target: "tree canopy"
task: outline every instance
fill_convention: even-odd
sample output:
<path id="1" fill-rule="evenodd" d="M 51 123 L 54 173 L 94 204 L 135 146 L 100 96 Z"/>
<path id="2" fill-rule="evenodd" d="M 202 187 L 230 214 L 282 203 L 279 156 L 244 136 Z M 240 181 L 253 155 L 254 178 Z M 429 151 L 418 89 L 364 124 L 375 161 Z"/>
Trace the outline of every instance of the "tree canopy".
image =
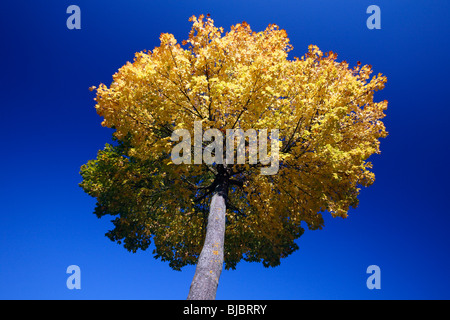
<path id="1" fill-rule="evenodd" d="M 99 217 L 112 214 L 114 228 L 106 234 L 110 239 L 122 243 L 127 250 L 147 249 L 152 241 L 155 247 L 153 254 L 175 269 L 191 264 L 196 264 L 204 242 L 209 207 L 218 171 L 217 164 L 174 164 L 170 156 L 176 142 L 170 139 L 174 130 L 182 128 L 193 131 L 195 121 L 201 121 L 204 129 L 215 128 L 223 132 L 227 129 L 279 129 L 279 172 L 274 175 L 260 175 L 261 163 L 225 165 L 230 177 L 226 206 L 226 224 L 224 250 L 225 268 L 234 268 L 240 260 L 262 262 L 264 266 L 275 266 L 299 247 L 296 241 L 304 232 L 304 228 L 317 229 L 325 225 L 321 214 L 328 212 L 335 217 L 346 217 L 350 208 L 357 206 L 360 188 L 371 185 L 375 179 L 369 157 L 380 152 L 379 139 L 388 135 L 382 120 L 388 101 L 374 102 L 374 93 L 384 88 L 386 77 L 380 74 L 373 76 L 371 66 L 358 64 L 352 68 L 346 61 L 338 62 L 335 52 L 324 53 L 312 44 L 301 58 L 288 59 L 289 52 L 293 49 L 286 32 L 275 25 L 269 25 L 264 31 L 254 32 L 246 22 L 232 26 L 228 32 L 215 26 L 212 18 L 202 16 L 190 18 L 192 26 L 188 39 L 179 44 L 172 34 L 164 33 L 160 36 L 161 45 L 152 50 L 135 53 L 134 62 L 129 62 L 119 69 L 109 87 L 101 83 L 96 89 L 96 110 L 103 119 L 102 125 L 114 129 L 115 143 L 106 145 L 95 158 L 81 168 L 82 181 L 80 185 L 87 193 L 97 199 L 95 214 Z"/>

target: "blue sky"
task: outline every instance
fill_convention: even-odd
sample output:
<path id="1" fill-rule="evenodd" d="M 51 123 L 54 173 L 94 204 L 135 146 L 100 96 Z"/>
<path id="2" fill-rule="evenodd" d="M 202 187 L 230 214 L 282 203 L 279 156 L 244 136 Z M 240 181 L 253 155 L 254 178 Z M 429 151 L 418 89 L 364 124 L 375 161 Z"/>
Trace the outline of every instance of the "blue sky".
<path id="1" fill-rule="evenodd" d="M 448 167 L 449 145 L 448 141 L 450 49 L 450 1 L 355 0 L 337 1 L 165 1 L 82 1 L 7 1 L 0 12 L 1 48 L 0 95 L 1 179 L 0 192 L 0 299 L 185 299 L 195 270 L 194 266 L 184 268 L 182 272 L 172 271 L 167 264 L 153 258 L 150 250 L 133 254 L 103 236 L 112 226 L 108 218 L 97 219 L 93 212 L 95 200 L 84 193 L 78 184 L 81 180 L 79 168 L 110 140 L 111 130 L 100 126 L 101 118 L 96 114 L 90 86 L 111 82 L 111 76 L 137 52 L 158 46 L 160 32 L 172 32 L 179 41 L 186 39 L 190 28 L 189 16 L 210 13 L 216 24 L 227 29 L 233 24 L 245 21 L 255 30 L 262 30 L 271 22 L 285 29 L 294 47 L 293 56 L 303 56 L 309 44 L 316 44 L 324 51 L 338 52 L 338 60 L 346 60 L 353 66 L 357 61 L 372 65 L 375 73 L 381 72 L 389 78 L 386 88 L 375 96 L 377 100 L 389 100 L 385 123 L 390 134 L 381 144 L 381 154 L 373 157 L 376 184 L 361 191 L 359 208 L 352 210 L 347 220 L 325 216 L 325 229 L 305 232 L 298 242 L 300 249 L 283 261 L 279 267 L 266 269 L 261 264 L 239 263 L 235 271 L 223 271 L 216 299 L 450 299 L 450 276 L 448 272 L 450 243 L 448 197 L 450 177 Z M 66 288 L 66 267 L 74 264 L 81 268 L 81 290 Z M 68 30 L 66 8 L 73 3 L 81 8 L 81 30 Z M 368 30 L 366 8 L 373 3 L 381 8 L 381 30 Z M 368 290 L 366 268 L 377 264 L 381 271 L 381 289 Z"/>

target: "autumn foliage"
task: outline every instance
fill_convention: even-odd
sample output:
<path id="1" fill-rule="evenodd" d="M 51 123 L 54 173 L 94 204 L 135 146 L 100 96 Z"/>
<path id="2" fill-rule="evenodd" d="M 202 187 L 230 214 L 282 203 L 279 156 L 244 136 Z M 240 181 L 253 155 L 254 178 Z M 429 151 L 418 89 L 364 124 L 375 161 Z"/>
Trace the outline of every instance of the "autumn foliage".
<path id="1" fill-rule="evenodd" d="M 225 268 L 234 268 L 240 260 L 261 262 L 266 266 L 277 266 L 280 260 L 298 249 L 297 241 L 306 226 L 310 229 L 323 228 L 322 213 L 328 212 L 335 216 L 346 218 L 350 207 L 357 207 L 360 188 L 371 185 L 375 180 L 369 156 L 380 152 L 379 139 L 387 135 L 382 120 L 388 102 L 374 102 L 374 93 L 384 87 L 387 78 L 379 74 L 373 77 L 371 67 L 359 64 L 351 68 L 345 61 L 338 62 L 336 53 L 324 53 L 312 44 L 302 58 L 288 59 L 292 47 L 285 31 L 271 24 L 262 32 L 253 32 L 247 23 L 236 24 L 227 32 L 215 26 L 211 17 L 191 17 L 192 29 L 187 40 L 179 44 L 173 35 L 165 33 L 160 36 L 161 45 L 151 50 L 136 53 L 134 61 L 119 69 L 109 87 L 103 84 L 96 88 L 96 110 L 103 119 L 102 125 L 115 129 L 115 144 L 109 144 L 81 169 L 83 189 L 98 200 L 95 212 L 97 216 L 112 215 L 114 228 L 106 234 L 112 240 L 123 244 L 128 250 L 147 249 L 153 240 L 155 257 L 168 262 L 174 270 L 197 262 L 204 240 L 210 201 L 213 193 L 210 187 L 217 175 L 217 167 L 208 164 L 174 165 L 169 157 L 175 142 L 171 141 L 171 133 L 178 128 L 193 129 L 195 121 L 201 121 L 204 129 L 217 128 L 223 132 L 227 129 L 279 129 L 280 168 L 276 175 L 260 175 L 261 163 L 226 165 L 230 178 L 227 201 L 224 258 Z"/>

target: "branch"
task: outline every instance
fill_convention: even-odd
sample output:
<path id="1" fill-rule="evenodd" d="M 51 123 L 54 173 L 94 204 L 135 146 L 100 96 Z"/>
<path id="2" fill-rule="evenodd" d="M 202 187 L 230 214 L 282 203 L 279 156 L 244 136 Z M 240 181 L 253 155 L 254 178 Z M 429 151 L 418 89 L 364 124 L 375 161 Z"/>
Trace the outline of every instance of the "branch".
<path id="1" fill-rule="evenodd" d="M 259 82 L 257 81 L 261 78 L 257 78 L 254 84 L 253 88 L 249 97 L 245 105 L 244 105 L 242 110 L 236 119 L 231 129 L 234 129 L 236 125 L 244 111 L 246 111 L 249 104 L 252 98 L 255 91 L 256 84 Z"/>
<path id="2" fill-rule="evenodd" d="M 282 152 L 289 152 L 292 146 L 291 145 L 292 140 L 294 137 L 294 136 L 298 129 L 300 124 L 303 119 L 303 117 L 300 117 L 299 121 L 298 121 L 296 126 L 286 145 L 283 149 Z"/>
<path id="3" fill-rule="evenodd" d="M 213 185 L 211 184 L 207 186 L 198 186 L 195 184 L 186 179 L 186 177 L 182 176 L 181 175 L 181 179 L 192 187 L 196 189 L 197 190 L 203 190 L 208 189 Z"/>
<path id="4" fill-rule="evenodd" d="M 247 217 L 247 215 L 241 211 L 228 200 L 226 204 L 227 208 L 229 208 L 229 209 L 237 212 L 239 216 Z"/>
<path id="5" fill-rule="evenodd" d="M 213 168 L 214 167 L 206 164 L 206 167 L 208 170 L 209 171 L 215 175 L 216 177 L 218 174 L 218 172 Z"/>
<path id="6" fill-rule="evenodd" d="M 213 184 L 209 186 L 206 190 L 207 190 L 201 197 L 194 199 L 194 202 L 197 203 L 201 202 L 204 199 L 213 192 L 215 187 L 214 182 Z M 214 184 L 214 188 L 213 186 Z"/>
<path id="7" fill-rule="evenodd" d="M 239 186 L 237 187 L 243 188 L 243 181 L 241 181 L 233 179 L 229 179 L 229 184 L 232 185 Z"/>

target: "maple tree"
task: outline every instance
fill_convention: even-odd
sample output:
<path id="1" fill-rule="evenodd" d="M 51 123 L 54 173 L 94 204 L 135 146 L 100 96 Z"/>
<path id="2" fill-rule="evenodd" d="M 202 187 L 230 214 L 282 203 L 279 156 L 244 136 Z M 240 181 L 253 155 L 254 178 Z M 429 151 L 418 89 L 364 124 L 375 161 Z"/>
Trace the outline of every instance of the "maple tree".
<path id="1" fill-rule="evenodd" d="M 187 40 L 180 45 L 171 34 L 161 33 L 159 47 L 134 54 L 136 58 L 119 69 L 109 87 L 103 84 L 96 88 L 96 110 L 104 119 L 101 125 L 114 128 L 114 144 L 109 144 L 81 168 L 81 187 L 98 201 L 94 212 L 99 217 L 112 214 L 114 228 L 105 235 L 130 250 L 147 249 L 153 240 L 154 248 L 153 254 L 177 270 L 188 264 L 198 264 L 187 299 L 214 299 L 222 267 L 234 269 L 239 261 L 262 262 L 264 266 L 275 266 L 298 248 L 296 241 L 304 232 L 302 225 L 312 229 L 321 229 L 324 224 L 322 212 L 330 212 L 333 217 L 347 217 L 348 209 L 357 206 L 360 187 L 370 185 L 375 181 L 369 156 L 380 152 L 378 139 L 388 135 L 382 120 L 388 101 L 374 102 L 374 92 L 384 88 L 386 77 L 380 74 L 373 76 L 371 67 L 359 63 L 351 69 L 346 61 L 338 62 L 336 53 L 324 53 L 312 44 L 304 57 L 289 60 L 288 54 L 292 47 L 285 31 L 272 24 L 263 31 L 254 33 L 246 22 L 235 25 L 226 33 L 208 16 L 191 17 L 192 27 Z M 170 138 L 175 130 L 181 128 L 193 130 L 195 121 L 201 121 L 203 128 L 216 128 L 223 132 L 227 129 L 279 129 L 279 171 L 273 175 L 260 175 L 261 164 L 173 164 L 170 154 L 177 142 Z"/>

